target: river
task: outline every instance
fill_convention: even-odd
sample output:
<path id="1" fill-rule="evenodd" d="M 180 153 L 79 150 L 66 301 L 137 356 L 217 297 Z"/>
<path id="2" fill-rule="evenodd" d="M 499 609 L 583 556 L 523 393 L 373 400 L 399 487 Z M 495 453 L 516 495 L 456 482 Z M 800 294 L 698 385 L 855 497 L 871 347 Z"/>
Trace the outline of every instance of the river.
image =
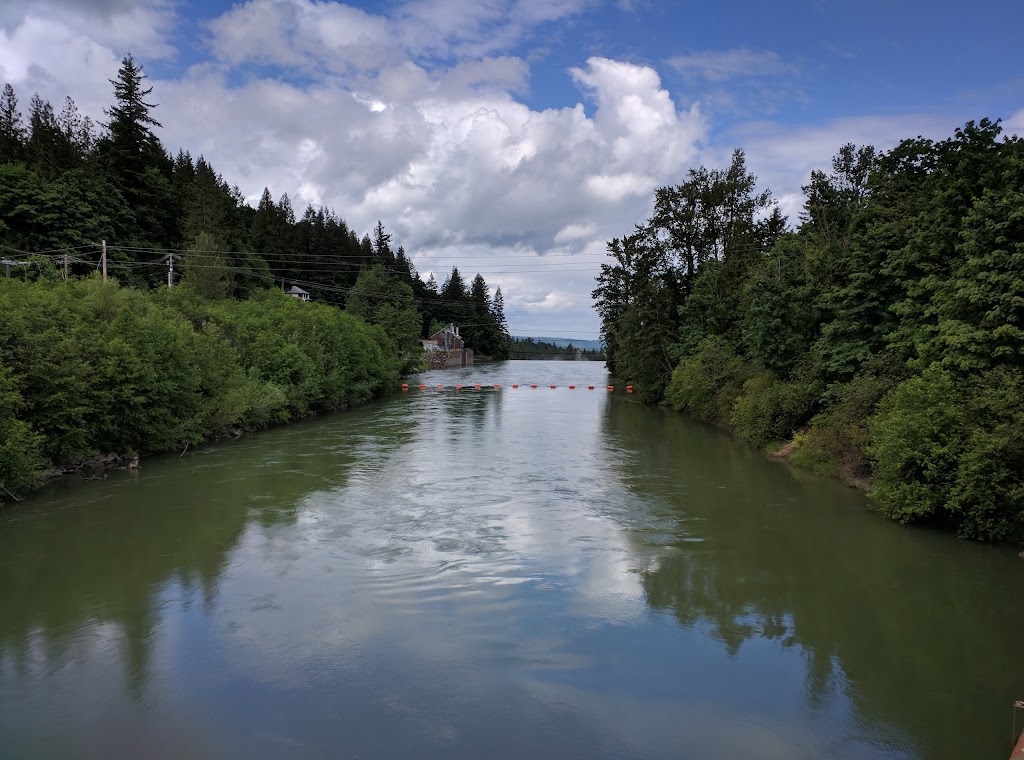
<path id="1" fill-rule="evenodd" d="M 960 542 L 946 534 L 897 526 L 868 511 L 864 494 L 765 457 L 664 409 L 644 406 L 609 382 L 599 362 L 510 362 L 418 376 L 411 391 L 363 407 L 160 458 L 100 481 L 63 480 L 0 515 L 0 756 L 7 758 L 531 758 L 1003 759 L 1009 754 L 1010 704 L 1023 697 L 1024 563 L 1010 550 Z"/>

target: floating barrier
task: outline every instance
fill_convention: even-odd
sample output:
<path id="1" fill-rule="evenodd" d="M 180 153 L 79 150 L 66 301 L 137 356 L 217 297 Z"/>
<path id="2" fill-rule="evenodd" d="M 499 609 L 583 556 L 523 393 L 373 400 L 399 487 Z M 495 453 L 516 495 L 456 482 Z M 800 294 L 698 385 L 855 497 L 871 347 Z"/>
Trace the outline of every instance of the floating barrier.
<path id="1" fill-rule="evenodd" d="M 625 394 L 634 394 L 634 385 L 624 385 Z M 407 383 L 401 383 L 401 391 L 408 392 L 411 386 Z M 615 392 L 616 386 L 612 385 L 607 385 L 607 392 L 611 393 Z M 459 391 L 463 390 L 464 386 L 461 384 L 454 384 L 453 389 Z M 484 386 L 480 383 L 475 383 L 472 387 L 476 390 L 481 390 Z M 495 382 L 491 387 L 495 390 L 501 390 L 501 384 Z M 436 386 L 436 390 L 443 390 L 447 387 L 439 382 Z M 512 389 L 520 389 L 520 383 L 514 383 L 510 385 Z M 418 384 L 419 390 L 427 390 L 428 386 L 425 384 Z M 596 386 L 592 384 L 587 384 L 586 388 L 591 391 L 595 390 Z M 577 385 L 571 384 L 567 386 L 568 390 L 577 390 Z M 528 386 L 534 390 L 539 387 L 537 383 L 533 383 Z M 549 388 L 553 390 L 559 387 L 557 384 L 550 384 Z M 581 388 L 585 386 L 578 386 Z"/>

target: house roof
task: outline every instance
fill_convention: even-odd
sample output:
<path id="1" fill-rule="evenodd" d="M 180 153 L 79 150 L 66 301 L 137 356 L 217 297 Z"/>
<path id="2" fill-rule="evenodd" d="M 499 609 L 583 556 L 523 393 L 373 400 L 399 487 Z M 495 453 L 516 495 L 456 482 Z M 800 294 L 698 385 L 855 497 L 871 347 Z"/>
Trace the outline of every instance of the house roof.
<path id="1" fill-rule="evenodd" d="M 309 295 L 308 291 L 305 290 L 296 286 L 293 286 L 286 291 L 289 294 L 298 294 L 303 295 L 301 294 Z"/>
<path id="2" fill-rule="evenodd" d="M 450 328 L 446 327 L 441 330 L 431 335 L 429 339 L 432 340 L 445 336 L 446 334 L 458 339 L 461 341 L 464 340 L 458 333 L 453 331 Z"/>

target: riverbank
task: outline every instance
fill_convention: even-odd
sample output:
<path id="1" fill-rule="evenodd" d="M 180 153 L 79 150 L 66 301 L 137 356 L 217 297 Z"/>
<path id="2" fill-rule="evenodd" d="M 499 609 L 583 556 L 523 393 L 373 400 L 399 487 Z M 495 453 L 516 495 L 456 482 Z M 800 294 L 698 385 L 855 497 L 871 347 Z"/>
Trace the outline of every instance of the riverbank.
<path id="1" fill-rule="evenodd" d="M 246 300 L 206 299 L 187 287 L 142 291 L 93 278 L 74 282 L 0 280 L 0 311 L 8 318 L 0 342 L 0 496 L 21 498 L 49 475 L 79 469 L 82 462 L 114 463 L 170 451 L 344 407 L 381 395 L 397 386 L 402 361 L 385 332 L 333 307 L 300 301 L 273 290 L 263 291 Z"/>

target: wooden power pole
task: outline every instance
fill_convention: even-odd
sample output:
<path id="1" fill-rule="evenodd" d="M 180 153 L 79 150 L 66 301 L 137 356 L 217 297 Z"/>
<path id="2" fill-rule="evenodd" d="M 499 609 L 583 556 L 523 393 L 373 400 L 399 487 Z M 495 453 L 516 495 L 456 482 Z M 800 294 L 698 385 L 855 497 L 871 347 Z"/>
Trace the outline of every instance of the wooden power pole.
<path id="1" fill-rule="evenodd" d="M 101 256 L 102 272 L 102 278 L 105 283 L 107 280 L 107 253 L 106 242 L 104 239 L 101 244 L 102 246 Z"/>

